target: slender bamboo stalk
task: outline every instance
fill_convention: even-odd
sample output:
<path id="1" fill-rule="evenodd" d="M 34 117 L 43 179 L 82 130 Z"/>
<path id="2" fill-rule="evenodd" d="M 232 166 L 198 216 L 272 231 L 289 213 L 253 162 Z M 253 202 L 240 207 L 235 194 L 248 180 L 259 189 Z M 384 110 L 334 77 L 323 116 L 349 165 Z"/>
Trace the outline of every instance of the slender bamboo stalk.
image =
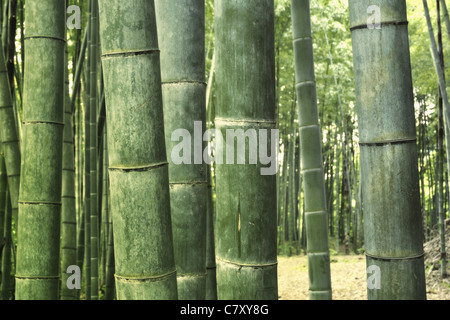
<path id="1" fill-rule="evenodd" d="M 217 300 L 217 284 L 216 271 L 217 269 L 216 265 L 215 252 L 215 237 L 214 239 L 215 214 L 213 198 L 213 190 L 211 178 L 211 168 L 209 164 L 207 167 L 207 181 L 208 185 L 207 198 L 207 210 L 206 225 L 207 229 L 206 236 L 206 270 L 207 274 L 206 285 L 206 300 Z"/>
<path id="2" fill-rule="evenodd" d="M 79 228 L 78 226 L 77 235 L 77 263 L 76 265 L 81 267 L 84 263 L 85 249 L 85 211 L 81 209 Z M 81 294 L 81 290 L 78 290 L 77 294 L 77 298 L 79 301 Z"/>
<path id="3" fill-rule="evenodd" d="M 90 156 L 90 225 L 91 279 L 91 300 L 98 300 L 98 273 L 99 269 L 98 258 L 98 212 L 97 191 L 98 187 L 97 180 L 97 98 L 97 72 L 98 68 L 97 64 L 98 54 L 98 0 L 91 0 L 91 17 L 90 21 L 91 25 L 90 31 L 91 33 L 90 52 L 90 105 Z"/>
<path id="4" fill-rule="evenodd" d="M 91 149 L 90 145 L 91 141 L 90 117 L 91 117 L 90 107 L 91 71 L 91 57 L 90 53 L 91 49 L 91 31 L 88 36 L 86 69 L 85 80 L 86 85 L 85 90 L 84 121 L 84 199 L 84 238 L 85 242 L 84 245 L 85 283 L 85 300 L 91 300 L 91 242 L 90 244 L 91 236 L 91 228 L 90 224 L 91 220 L 91 172 L 91 159 L 90 155 Z M 89 21 L 91 21 L 92 5 L 92 1 L 88 0 Z"/>
<path id="5" fill-rule="evenodd" d="M 76 99 L 80 86 L 80 79 L 82 71 L 86 53 L 86 49 L 88 42 L 88 36 L 90 33 L 90 21 L 89 21 L 86 27 L 86 28 L 80 52 L 75 71 L 75 74 L 73 82 L 73 92 L 71 97 L 70 104 L 73 111 L 74 108 Z"/>
<path id="6" fill-rule="evenodd" d="M 15 44 L 17 21 L 16 10 L 17 12 L 17 0 L 9 0 L 8 17 L 8 29 L 9 35 L 8 33 L 7 49 L 5 53 L 6 65 L 8 72 L 8 76 L 10 83 L 9 87 L 11 91 L 11 95 L 14 96 L 15 94 L 15 84 L 14 80 L 15 76 L 15 65 L 14 60 L 16 49 Z M 20 84 L 18 87 L 20 93 Z"/>
<path id="7" fill-rule="evenodd" d="M 69 86 L 68 61 L 68 51 L 66 42 L 65 55 L 65 77 L 64 98 L 65 116 L 63 151 L 62 193 L 61 222 L 62 222 L 61 231 L 61 300 L 75 300 L 78 295 L 78 289 L 69 289 L 67 285 L 67 280 L 70 275 L 66 273 L 68 267 L 76 264 L 76 219 L 75 176 L 74 140 L 73 135 L 73 128 L 72 124 L 73 112 L 70 103 Z"/>
<path id="8" fill-rule="evenodd" d="M 445 0 L 440 0 L 440 1 L 442 8 L 443 15 L 445 24 L 446 25 L 447 33 L 449 39 L 450 41 L 450 22 L 449 15 L 446 4 Z"/>
<path id="9" fill-rule="evenodd" d="M 369 300 L 392 299 L 426 299 L 426 289 L 424 269 L 424 258 L 419 188 L 413 89 L 412 84 L 406 9 L 406 1 L 381 0 L 376 2 L 369 0 L 349 0 L 349 8 L 352 37 L 360 147 L 362 192 L 364 199 L 364 225 L 368 283 L 368 296 Z M 367 10 L 371 5 L 377 5 L 381 13 L 379 30 L 368 23 Z"/>
<path id="10" fill-rule="evenodd" d="M 160 65 L 154 1 L 144 0 L 127 1 L 117 0 L 100 0 L 100 36 L 102 48 L 102 60 L 105 86 L 107 113 L 109 169 L 111 200 L 111 211 L 113 216 L 116 283 L 116 292 L 118 300 L 133 299 L 177 299 L 177 286 L 172 234 L 168 169 L 165 144 Z"/>
<path id="11" fill-rule="evenodd" d="M 226 132 L 253 130 L 260 133 L 265 129 L 268 136 L 266 150 L 272 149 L 273 165 L 277 167 L 278 136 L 274 137 L 276 125 L 275 114 L 275 73 L 274 2 L 270 0 L 215 0 L 216 70 L 216 88 L 217 106 L 215 124 L 224 137 Z M 216 197 L 217 246 L 216 250 L 218 299 L 278 299 L 277 278 L 276 179 L 275 175 L 263 175 L 260 169 L 264 169 L 262 164 L 251 165 L 246 161 L 246 165 L 238 165 L 233 160 L 223 164 L 216 162 Z M 236 155 L 238 149 L 235 143 L 227 144 L 224 156 Z M 245 147 L 247 153 L 251 147 Z"/>
<path id="12" fill-rule="evenodd" d="M 439 228 L 440 241 L 441 261 L 441 275 L 444 279 L 447 275 L 447 260 L 445 238 L 445 220 L 446 214 L 444 210 L 444 170 L 443 166 L 444 160 L 444 148 L 443 144 L 444 136 L 443 109 L 442 95 L 441 91 L 447 89 L 439 87 L 439 116 L 438 139 L 438 160 L 439 166 L 438 177 L 439 185 L 438 206 Z M 438 53 L 440 60 L 441 69 L 445 71 L 442 37 L 442 33 L 440 13 L 440 4 L 439 0 L 436 0 L 437 14 L 438 42 Z M 445 73 L 444 75 L 444 81 L 445 79 Z"/>
<path id="13" fill-rule="evenodd" d="M 23 164 L 21 168 L 19 211 L 19 220 L 18 239 L 16 281 L 16 300 L 43 299 L 57 300 L 60 275 L 60 266 L 59 259 L 62 167 L 64 115 L 64 95 L 65 17 L 65 2 L 58 0 L 44 0 L 37 2 L 27 2 L 26 11 L 27 27 L 25 39 L 26 65 L 24 87 Z"/>
<path id="14" fill-rule="evenodd" d="M 3 3 L 2 12 L 3 10 L 2 17 L 3 15 L 2 26 L 2 34 L 1 39 L 2 44 L 3 54 L 6 55 L 7 46 L 8 38 L 8 23 L 9 21 L 8 16 L 9 0 L 5 0 Z"/>
<path id="15" fill-rule="evenodd" d="M 19 137 L 18 136 L 13 104 L 5 61 L 3 52 L 0 49 L 0 137 L 4 154 L 8 179 L 8 183 L 12 206 L 12 210 L 16 229 L 18 225 L 18 205 L 20 181 L 20 168 L 21 158 Z"/>
<path id="16" fill-rule="evenodd" d="M 0 300 L 7 300 L 9 297 L 9 292 L 3 296 L 3 288 L 5 287 L 5 283 L 4 279 L 7 273 L 4 269 L 7 268 L 5 263 L 7 260 L 4 253 L 4 249 L 6 248 L 5 226 L 6 212 L 6 205 L 8 193 L 7 192 L 8 187 L 7 182 L 7 177 L 5 161 L 0 142 L 0 259 L 1 275 Z M 11 260 L 9 257 L 9 261 Z"/>
<path id="17" fill-rule="evenodd" d="M 12 264 L 11 260 L 13 243 L 12 242 L 12 216 L 11 199 L 7 190 L 6 194 L 5 223 L 5 229 L 4 238 L 5 240 L 2 255 L 2 269 L 0 295 L 1 300 L 9 300 L 11 295 L 11 274 Z"/>
<path id="18" fill-rule="evenodd" d="M 108 226 L 107 231 L 108 239 L 107 237 L 106 277 L 105 281 L 106 285 L 105 292 L 105 300 L 113 300 L 115 295 L 114 276 L 115 269 L 114 260 L 114 252 L 113 223 L 109 207 L 109 193 L 110 195 L 109 188 L 108 161 L 107 136 L 107 128 L 105 125 L 104 148 L 104 175 L 103 179 L 104 197 L 104 202 L 103 209 L 107 218 L 107 222 Z"/>
<path id="19" fill-rule="evenodd" d="M 328 236 L 328 219 L 327 202 L 325 190 L 322 154 L 321 131 L 319 127 L 315 78 L 309 0 L 291 0 L 296 75 L 296 84 L 298 103 L 301 155 L 302 159 L 301 164 L 302 175 L 304 180 L 306 228 L 307 236 L 308 263 L 310 300 L 328 300 L 332 298 Z"/>
<path id="20" fill-rule="evenodd" d="M 182 128 L 190 132 L 195 139 L 196 122 L 201 124 L 202 133 L 206 130 L 206 105 L 205 60 L 205 0 L 156 0 L 155 4 L 160 47 L 161 51 L 161 69 L 167 156 L 169 160 L 169 172 L 172 224 L 174 240 L 174 249 L 178 282 L 178 299 L 183 300 L 204 300 L 206 296 L 206 232 L 207 186 L 206 166 L 203 160 L 203 147 L 199 150 L 195 147 L 197 140 L 192 145 L 193 156 L 190 163 L 176 164 L 171 155 L 173 148 L 179 143 L 172 141 L 172 135 L 175 130 Z M 201 147 L 206 146 L 201 138 Z M 199 152 L 201 161 L 196 161 Z"/>
<path id="21" fill-rule="evenodd" d="M 207 274 L 206 283 L 206 300 L 217 300 L 217 282 L 216 273 L 215 244 L 215 208 L 213 198 L 213 189 L 211 173 L 212 168 L 212 164 L 207 164 L 206 175 L 207 173 L 207 187 L 208 185 L 207 198 L 206 225 L 207 230 L 206 233 L 206 270 Z M 211 67 L 206 92 L 206 113 L 207 129 L 212 129 L 214 117 L 211 106 L 211 102 L 213 98 L 212 92 L 215 75 L 215 48 L 214 48 Z M 211 146 L 209 143 L 208 148 L 211 153 Z"/>
<path id="22" fill-rule="evenodd" d="M 340 194 L 339 190 L 340 182 L 341 154 L 341 150 L 339 149 L 338 136 L 338 130 L 336 130 L 335 139 L 336 143 L 335 150 L 336 155 L 335 158 L 335 191 L 336 195 L 335 214 L 334 237 L 335 235 L 335 249 L 337 253 L 339 253 L 340 245 L 340 236 L 339 232 L 340 218 L 341 220 L 340 213 Z"/>
<path id="23" fill-rule="evenodd" d="M 444 113 L 446 151 L 447 157 L 447 168 L 449 172 L 450 170 L 450 106 L 446 89 L 446 84 L 443 64 L 443 60 L 441 60 L 434 35 L 427 3 L 427 1 L 423 0 L 423 2 L 428 28 L 431 45 L 432 54 L 439 82 L 440 94 L 444 107 L 443 113 Z M 445 245 L 445 226 L 444 222 L 445 218 L 445 214 L 440 203 L 439 210 L 439 231 L 441 239 L 440 243 L 441 257 L 441 273 L 444 278 L 446 275 L 446 265 L 447 259 Z M 443 202 L 441 198 L 439 202 Z M 442 190 L 440 185 L 440 189 Z"/>

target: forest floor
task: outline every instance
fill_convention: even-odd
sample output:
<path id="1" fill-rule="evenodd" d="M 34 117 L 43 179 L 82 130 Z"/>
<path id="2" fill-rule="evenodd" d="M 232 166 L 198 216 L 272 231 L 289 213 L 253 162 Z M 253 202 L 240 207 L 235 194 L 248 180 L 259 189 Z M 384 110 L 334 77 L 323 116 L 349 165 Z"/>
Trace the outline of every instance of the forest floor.
<path id="1" fill-rule="evenodd" d="M 367 300 L 366 269 L 365 255 L 359 255 L 351 254 L 349 255 L 331 255 L 330 262 L 333 300 Z M 283 256 L 278 256 L 278 274 L 279 300 L 309 300 L 308 283 L 307 257 L 303 255 L 289 257 Z M 426 264 L 427 300 L 450 300 L 450 278 L 441 279 L 440 272 L 429 260 L 432 255 L 429 251 L 438 250 L 438 245 L 434 243 L 425 244 Z M 447 266 L 447 272 L 450 273 L 450 268 Z"/>

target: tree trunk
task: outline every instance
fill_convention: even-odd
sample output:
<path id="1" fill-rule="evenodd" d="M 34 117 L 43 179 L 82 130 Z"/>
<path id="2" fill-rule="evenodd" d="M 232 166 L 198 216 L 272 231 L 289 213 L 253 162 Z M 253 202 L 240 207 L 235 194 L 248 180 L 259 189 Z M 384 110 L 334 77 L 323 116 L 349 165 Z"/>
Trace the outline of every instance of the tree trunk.
<path id="1" fill-rule="evenodd" d="M 44 0 L 37 2 L 28 2 L 26 10 L 26 29 L 25 48 L 26 52 L 23 111 L 23 164 L 21 170 L 19 212 L 18 244 L 16 278 L 16 299 L 21 300 L 48 299 L 57 300 L 60 275 L 60 266 L 59 259 L 62 167 L 64 115 L 64 94 L 65 18 L 65 2 L 58 0 Z"/>
<path id="2" fill-rule="evenodd" d="M 367 8 L 374 3 L 368 0 L 350 0 L 349 5 L 355 75 L 357 111 L 359 123 L 362 191 L 365 213 L 364 226 L 368 274 L 368 296 L 369 300 L 388 299 L 426 299 L 426 290 L 424 268 L 424 257 L 421 219 L 414 108 L 406 11 L 406 1 L 391 1 L 381 0 L 374 2 L 383 14 L 380 18 L 380 29 L 368 23 Z"/>
<path id="3" fill-rule="evenodd" d="M 114 244 L 117 300 L 139 299 L 148 300 L 177 299 L 177 285 L 173 246 L 170 206 L 169 181 L 164 132 L 160 64 L 154 1 L 142 0 L 130 1 L 112 0 L 108 1 L 100 0 L 100 34 L 107 109 L 109 170 L 111 209 L 114 226 Z"/>

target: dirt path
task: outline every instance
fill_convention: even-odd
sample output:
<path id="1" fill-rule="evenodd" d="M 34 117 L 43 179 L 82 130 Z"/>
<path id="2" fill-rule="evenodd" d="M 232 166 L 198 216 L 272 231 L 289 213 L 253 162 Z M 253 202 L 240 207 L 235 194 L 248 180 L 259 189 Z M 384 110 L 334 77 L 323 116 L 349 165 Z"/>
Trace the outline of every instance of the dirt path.
<path id="1" fill-rule="evenodd" d="M 333 300 L 367 300 L 366 283 L 366 266 L 365 257 L 361 255 L 342 256 L 331 256 L 331 273 L 333 296 Z M 308 287 L 308 281 L 307 260 L 306 256 L 297 256 L 293 257 L 278 257 L 279 266 L 278 270 L 279 290 L 279 300 L 309 300 Z M 442 284 L 437 270 L 431 274 L 427 271 L 427 296 L 428 300 L 450 300 L 450 286 L 448 278 L 446 284 Z"/>

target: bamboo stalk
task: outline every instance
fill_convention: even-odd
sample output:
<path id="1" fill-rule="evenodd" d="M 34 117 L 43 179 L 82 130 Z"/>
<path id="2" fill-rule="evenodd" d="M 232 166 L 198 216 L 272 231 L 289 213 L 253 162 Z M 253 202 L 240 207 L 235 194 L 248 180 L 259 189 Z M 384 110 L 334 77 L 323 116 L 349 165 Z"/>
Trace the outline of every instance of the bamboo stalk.
<path id="1" fill-rule="evenodd" d="M 27 28 L 25 37 L 26 65 L 24 86 L 23 162 L 21 169 L 19 212 L 19 218 L 17 260 L 16 285 L 16 300 L 44 299 L 57 300 L 60 277 L 60 265 L 59 260 L 62 166 L 64 115 L 64 54 L 65 38 L 65 2 L 58 0 L 44 0 L 37 2 L 27 2 L 26 19 Z M 41 74 L 46 74 L 45 79 L 41 78 Z M 44 15 L 48 19 L 41 19 Z"/>
<path id="2" fill-rule="evenodd" d="M 160 64 L 154 1 L 144 0 L 127 1 L 115 0 L 100 0 L 100 33 L 107 113 L 109 170 L 111 207 L 114 226 L 114 240 L 116 291 L 118 300 L 139 299 L 147 300 L 156 299 L 178 299 L 171 221 L 168 167 L 165 143 Z"/>
<path id="3" fill-rule="evenodd" d="M 20 166 L 21 162 L 20 143 L 17 131 L 16 121 L 14 111 L 13 103 L 11 95 L 10 86 L 3 52 L 0 49 L 0 138 L 2 145 L 5 160 L 8 179 L 8 186 L 11 198 L 12 206 L 12 210 L 16 229 L 18 226 L 18 208 L 20 181 Z"/>
<path id="4" fill-rule="evenodd" d="M 206 131 L 206 105 L 205 58 L 205 4 L 203 0 L 156 0 L 155 2 L 161 59 L 162 88 L 164 108 L 164 124 L 166 136 L 166 147 L 169 164 L 169 175 L 172 224 L 174 240 L 174 251 L 177 271 L 178 291 L 178 299 L 183 300 L 204 300 L 206 296 L 206 238 L 207 182 L 206 166 L 204 161 L 195 161 L 199 151 L 201 160 L 203 160 L 203 150 L 206 144 L 201 140 L 201 150 L 195 149 L 196 141 L 192 144 L 191 163 L 176 164 L 172 156 L 172 151 L 179 142 L 172 141 L 172 133 L 181 128 L 186 130 L 195 138 L 195 123 L 201 123 L 202 132 Z M 169 38 L 166 34 L 173 34 Z"/>
<path id="5" fill-rule="evenodd" d="M 443 170 L 444 149 L 443 146 L 444 131 L 443 114 L 443 91 L 446 91 L 445 83 L 444 62 L 442 40 L 440 12 L 440 4 L 439 0 L 436 0 L 437 12 L 438 43 L 437 53 L 439 60 L 435 62 L 436 66 L 441 70 L 444 83 L 439 83 L 439 107 L 438 142 L 438 174 L 437 178 L 438 184 L 438 220 L 440 240 L 441 262 L 441 275 L 443 278 L 447 276 L 446 266 L 447 264 L 447 260 L 445 240 L 445 220 L 446 214 L 443 207 Z M 448 170 L 450 167 L 450 162 L 448 162 Z M 429 12 L 425 14 L 429 16 Z M 446 7 L 444 13 L 445 15 Z M 448 12 L 447 17 L 448 19 Z"/>
<path id="6" fill-rule="evenodd" d="M 328 300 L 332 299 L 328 234 L 328 215 L 324 179 L 322 152 L 321 131 L 319 126 L 313 52 L 309 0 L 292 0 L 291 5 L 296 73 L 296 86 L 298 101 L 299 123 L 301 154 L 301 167 L 304 185 L 308 260 L 309 284 L 310 300 Z"/>
<path id="7" fill-rule="evenodd" d="M 418 172 L 413 88 L 412 84 L 406 9 L 406 1 L 393 1 L 382 0 L 376 3 L 382 13 L 379 29 L 371 28 L 367 21 L 367 9 L 373 2 L 369 0 L 349 0 L 349 8 L 352 37 L 356 92 L 356 100 L 360 141 L 360 156 L 362 191 L 364 203 L 364 225 L 368 286 L 368 296 L 370 300 L 392 299 L 399 300 L 412 299 L 417 300 L 426 299 L 426 287 L 424 269 L 424 258 Z"/>
<path id="8" fill-rule="evenodd" d="M 90 101 L 89 105 L 90 111 L 90 154 L 90 214 L 90 232 L 91 286 L 91 300 L 98 300 L 98 277 L 99 273 L 98 254 L 98 209 L 97 194 L 98 190 L 97 177 L 97 104 L 97 73 L 98 67 L 97 63 L 98 55 L 98 0 L 91 0 L 91 13 L 90 20 L 91 26 L 90 30 L 91 34 L 90 51 L 89 50 L 90 58 Z"/>
<path id="9" fill-rule="evenodd" d="M 9 300 L 11 295 L 11 274 L 12 264 L 11 260 L 13 243 L 12 242 L 12 216 L 11 199 L 7 190 L 5 196 L 6 204 L 5 211 L 5 219 L 4 238 L 5 240 L 2 254 L 1 267 L 2 272 L 1 279 L 1 283 L 0 294 L 1 300 Z"/>
<path id="10" fill-rule="evenodd" d="M 221 164 L 216 162 L 216 178 L 217 248 L 216 248 L 218 299 L 278 299 L 277 276 L 276 179 L 275 175 L 261 175 L 262 165 L 238 164 L 230 162 Z M 216 127 L 224 137 L 227 130 L 268 130 L 267 151 L 275 144 L 272 156 L 278 149 L 278 137 L 270 137 L 276 127 L 275 108 L 275 75 L 274 4 L 272 0 L 243 0 L 237 1 L 215 0 L 216 70 Z M 237 148 L 235 143 L 224 150 L 224 156 L 236 154 Z"/>
<path id="11" fill-rule="evenodd" d="M 74 148 L 73 129 L 72 124 L 73 112 L 70 103 L 69 89 L 68 60 L 68 51 L 66 42 L 65 51 L 65 74 L 64 99 L 65 117 L 63 150 L 62 195 L 61 220 L 62 224 L 61 229 L 61 300 L 75 300 L 78 295 L 77 289 L 69 289 L 67 285 L 67 280 L 70 275 L 66 273 L 68 267 L 76 264 L 76 213 L 75 180 L 75 167 Z"/>

